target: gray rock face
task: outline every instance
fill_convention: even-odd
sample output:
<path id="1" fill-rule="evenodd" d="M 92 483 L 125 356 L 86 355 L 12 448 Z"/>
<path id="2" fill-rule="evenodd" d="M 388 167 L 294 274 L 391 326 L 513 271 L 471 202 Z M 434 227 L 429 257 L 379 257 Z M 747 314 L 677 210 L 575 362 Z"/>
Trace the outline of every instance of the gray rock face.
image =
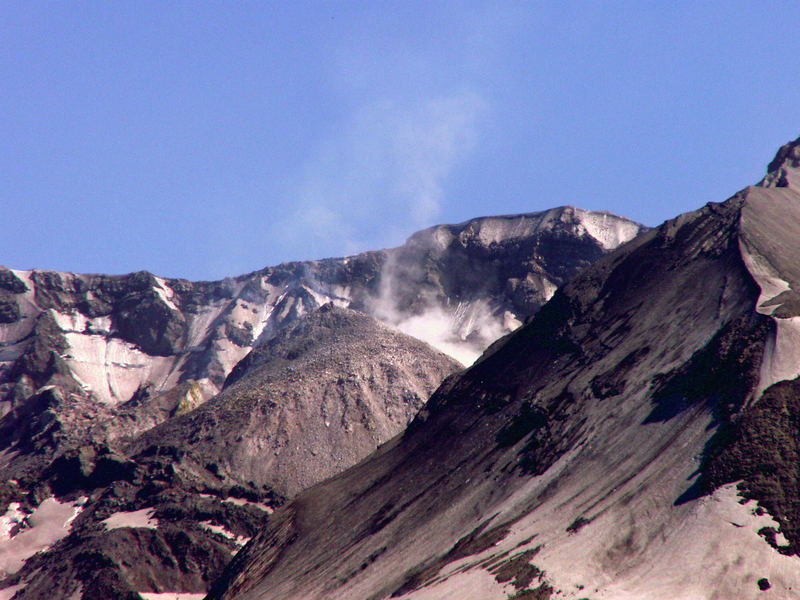
<path id="1" fill-rule="evenodd" d="M 163 279 L 144 272 L 121 276 L 81 275 L 43 271 L 0 270 L 0 411 L 4 411 L 25 371 L 15 364 L 38 337 L 32 330 L 40 315 L 48 311 L 58 325 L 48 349 L 65 360 L 66 369 L 86 394 L 111 405 L 129 401 L 140 387 L 151 386 L 159 393 L 187 380 L 199 381 L 206 398 L 219 391 L 230 370 L 259 341 L 265 341 L 299 317 L 328 302 L 365 312 L 439 346 L 471 362 L 489 343 L 534 312 L 566 277 L 590 263 L 605 251 L 635 236 L 642 226 L 616 216 L 567 207 L 539 213 L 478 219 L 456 226 L 439 226 L 417 233 L 402 247 L 343 258 L 285 264 L 219 282 L 193 282 Z"/>
<path id="2" fill-rule="evenodd" d="M 796 393 L 800 372 L 800 318 L 794 296 L 800 237 L 800 192 L 787 174 L 788 186 L 747 188 L 729 200 L 677 217 L 594 263 L 561 288 L 526 325 L 493 345 L 473 367 L 442 385 L 408 429 L 357 466 L 301 494 L 275 512 L 261 532 L 235 558 L 208 598 L 251 599 L 512 598 L 760 598 L 767 588 L 778 597 L 794 597 L 800 586 L 796 439 L 800 434 Z"/>
<path id="3" fill-rule="evenodd" d="M 786 144 L 780 148 L 775 157 L 768 166 L 768 172 L 764 179 L 759 183 L 759 186 L 766 187 L 791 187 L 796 190 L 800 188 L 800 138 Z"/>

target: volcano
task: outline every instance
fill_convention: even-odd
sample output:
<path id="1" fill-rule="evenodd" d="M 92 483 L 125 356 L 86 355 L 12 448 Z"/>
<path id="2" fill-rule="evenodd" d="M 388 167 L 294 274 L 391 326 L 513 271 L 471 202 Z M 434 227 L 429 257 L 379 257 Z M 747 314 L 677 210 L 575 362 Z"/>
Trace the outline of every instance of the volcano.
<path id="1" fill-rule="evenodd" d="M 264 529 L 236 556 L 209 596 L 214 599 L 538 599 L 800 598 L 800 378 L 800 138 L 780 149 L 763 180 L 726 200 L 674 218 L 596 261 L 560 288 L 524 326 L 493 344 L 469 370 L 445 381 L 408 428 L 355 467 L 305 491 L 271 515 Z"/>

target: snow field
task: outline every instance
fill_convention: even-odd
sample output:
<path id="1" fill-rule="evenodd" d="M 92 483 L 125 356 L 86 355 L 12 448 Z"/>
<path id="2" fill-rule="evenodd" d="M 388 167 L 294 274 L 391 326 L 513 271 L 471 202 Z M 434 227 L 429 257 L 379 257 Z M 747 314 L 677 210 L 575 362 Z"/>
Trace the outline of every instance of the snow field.
<path id="1" fill-rule="evenodd" d="M 159 523 L 157 518 L 153 517 L 155 510 L 152 508 L 146 508 L 135 511 L 125 512 L 118 512 L 103 520 L 102 523 L 110 530 L 129 527 L 134 528 L 145 528 L 156 529 Z"/>
<path id="2" fill-rule="evenodd" d="M 82 511 L 86 498 L 84 497 L 72 502 L 62 503 L 54 498 L 45 499 L 30 515 L 21 511 L 18 503 L 12 503 L 4 516 L 0 518 L 0 577 L 14 573 L 22 567 L 25 560 L 38 552 L 46 550 L 56 542 L 69 534 L 72 522 Z"/>

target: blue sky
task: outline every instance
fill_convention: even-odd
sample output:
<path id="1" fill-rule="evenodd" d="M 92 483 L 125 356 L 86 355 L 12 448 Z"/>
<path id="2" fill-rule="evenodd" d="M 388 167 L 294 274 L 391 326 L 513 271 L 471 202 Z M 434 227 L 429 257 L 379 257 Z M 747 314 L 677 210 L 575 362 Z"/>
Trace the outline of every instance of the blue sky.
<path id="1" fill-rule="evenodd" d="M 608 210 L 652 225 L 710 201 L 719 201 L 760 178 L 778 146 L 800 135 L 800 61 L 796 53 L 800 6 L 797 2 L 199 2 L 0 2 L 0 263 L 11 267 L 118 273 L 147 269 L 161 275 L 213 280 L 285 261 L 335 256 L 399 244 L 417 228 L 484 215 L 534 211 L 565 204 Z"/>

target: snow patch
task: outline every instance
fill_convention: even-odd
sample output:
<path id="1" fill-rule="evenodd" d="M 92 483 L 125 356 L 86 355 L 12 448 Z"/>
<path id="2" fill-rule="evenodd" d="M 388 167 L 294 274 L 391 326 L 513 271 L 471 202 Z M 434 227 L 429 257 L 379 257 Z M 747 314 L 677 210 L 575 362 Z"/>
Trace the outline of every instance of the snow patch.
<path id="1" fill-rule="evenodd" d="M 273 508 L 263 503 L 250 501 L 245 499 L 239 498 L 228 498 L 222 501 L 228 503 L 230 503 L 239 506 L 251 506 L 267 513 L 270 514 L 274 512 Z"/>
<path id="2" fill-rule="evenodd" d="M 649 600 L 671 600 L 675 598 L 759 598 L 758 579 L 765 577 L 771 582 L 776 597 L 789 597 L 788 590 L 800 590 L 800 560 L 796 557 L 785 556 L 772 549 L 757 532 L 763 527 L 779 527 L 768 514 L 755 515 L 753 502 L 742 504 L 734 483 L 717 489 L 711 496 L 698 500 L 680 527 L 668 529 L 659 551 L 624 574 L 609 581 L 591 596 L 600 600 L 638 600 L 645 597 Z M 574 586 L 576 555 L 570 560 L 541 559 L 541 565 L 556 582 L 563 581 L 562 588 L 568 589 L 567 580 Z M 609 524 L 615 528 L 626 527 L 624 523 Z"/>
<path id="3" fill-rule="evenodd" d="M 0 519 L 0 540 L 10 539 L 12 536 L 12 530 L 15 528 L 21 527 L 28 515 L 28 513 L 20 509 L 20 503 L 16 502 L 11 502 L 6 512 Z"/>
<path id="4" fill-rule="evenodd" d="M 226 376 L 232 371 L 233 367 L 245 357 L 250 351 L 252 347 L 241 347 L 235 344 L 226 338 L 222 338 L 214 341 L 214 347 L 218 362 L 221 366 Z"/>
<path id="5" fill-rule="evenodd" d="M 611 250 L 631 240 L 638 235 L 640 228 L 638 224 L 615 216 L 608 213 L 599 213 L 575 209 L 576 214 L 587 233 L 599 243 L 604 250 Z"/>
<path id="6" fill-rule="evenodd" d="M 311 295 L 318 306 L 322 306 L 328 303 L 331 299 L 331 298 L 315 289 L 311 285 L 305 284 L 301 287 Z"/>
<path id="7" fill-rule="evenodd" d="M 129 527 L 132 528 L 144 528 L 157 529 L 159 522 L 154 516 L 155 508 L 146 508 L 135 511 L 127 512 L 118 512 L 103 520 L 102 523 L 110 530 Z"/>
<path id="8" fill-rule="evenodd" d="M 517 239 L 531 235 L 539 228 L 540 223 L 539 219 L 524 215 L 520 215 L 517 217 L 505 218 L 501 217 L 487 218 L 477 221 L 478 227 L 478 238 L 484 246 L 488 246 L 512 239 Z"/>
<path id="9" fill-rule="evenodd" d="M 145 600 L 201 600 L 206 597 L 206 593 L 176 592 L 145 592 L 141 591 L 137 593 Z"/>
<path id="10" fill-rule="evenodd" d="M 75 379 L 87 390 L 100 400 L 109 404 L 115 404 L 129 400 L 141 385 L 148 382 L 153 383 L 158 391 L 177 384 L 177 373 L 170 379 L 176 365 L 183 357 L 153 357 L 140 351 L 136 346 L 116 337 L 109 338 L 104 335 L 67 332 L 64 337 L 69 346 L 63 356 Z"/>
<path id="11" fill-rule="evenodd" d="M 775 334 L 767 343 L 762 361 L 758 385 L 753 397 L 758 399 L 763 391 L 777 382 L 796 378 L 800 373 L 800 316 L 789 318 L 773 318 L 776 328 Z M 740 253 L 747 269 L 760 287 L 760 294 L 756 304 L 756 311 L 763 315 L 771 315 L 780 305 L 764 306 L 771 300 L 782 293 L 791 290 L 790 284 L 781 277 L 767 260 L 760 255 L 755 247 L 740 236 L 739 241 Z"/>
<path id="12" fill-rule="evenodd" d="M 491 574 L 486 571 L 475 569 L 456 574 L 443 581 L 426 586 L 416 591 L 399 597 L 400 600 L 462 600 L 466 598 L 481 598 L 481 600 L 505 600 L 513 595 L 513 587 L 508 584 L 499 584 Z"/>
<path id="13" fill-rule="evenodd" d="M 237 535 L 227 529 L 223 526 L 215 524 L 210 521 L 200 521 L 199 525 L 212 532 L 220 535 L 231 541 L 235 544 L 240 547 L 244 546 L 251 538 L 245 536 Z"/>
<path id="14" fill-rule="evenodd" d="M 760 598 L 756 581 L 763 577 L 769 579 L 778 598 L 792 597 L 790 590 L 800 590 L 800 559 L 779 554 L 757 533 L 763 526 L 778 529 L 778 525 L 768 514 L 756 515 L 756 502 L 744 502 L 738 494 L 736 483 L 721 487 L 711 495 L 673 507 L 672 484 L 665 484 L 662 478 L 666 464 L 663 457 L 617 487 L 598 474 L 595 481 L 585 474 L 570 482 L 564 471 L 581 451 L 574 449 L 557 462 L 545 475 L 534 478 L 503 503 L 496 521 L 502 521 L 504 511 L 512 511 L 554 480 L 562 481 L 564 488 L 516 525 L 510 535 L 492 552 L 507 550 L 520 540 L 536 536 L 529 544 L 543 546 L 532 562 L 545 571 L 547 582 L 562 593 L 555 597 L 574 600 L 587 597 L 597 600 L 648 600 L 748 598 Z M 694 445 L 691 425 L 674 444 L 676 452 L 691 451 Z M 649 480 L 653 469 L 658 472 L 659 487 L 643 495 L 633 492 Z M 571 534 L 565 531 L 581 513 L 590 519 Z M 685 487 L 686 477 L 673 470 L 669 478 Z M 601 503 L 593 501 L 604 488 L 608 490 Z"/>
<path id="15" fill-rule="evenodd" d="M 201 308 L 199 313 L 192 315 L 189 320 L 188 327 L 187 344 L 189 350 L 200 350 L 205 339 L 209 332 L 210 327 L 228 306 L 228 302 L 218 302 L 207 305 Z"/>
<path id="16" fill-rule="evenodd" d="M 21 511 L 18 503 L 13 503 L 0 521 L 0 577 L 17 572 L 23 565 L 25 560 L 37 553 L 48 549 L 56 542 L 69 534 L 72 522 L 81 512 L 86 501 L 84 496 L 73 502 L 62 503 L 54 498 L 45 499 L 30 515 Z"/>
<path id="17" fill-rule="evenodd" d="M 166 285 L 166 282 L 162 277 L 154 277 L 156 284 L 153 288 L 155 292 L 164 303 L 172 310 L 179 311 L 178 307 L 173 303 L 174 291 Z"/>
<path id="18" fill-rule="evenodd" d="M 739 240 L 740 252 L 747 269 L 760 287 L 760 293 L 757 303 L 757 312 L 770 316 L 778 306 L 762 306 L 767 302 L 782 293 L 790 290 L 790 284 L 782 278 L 768 262 L 758 254 L 756 249 L 752 247 L 740 236 Z"/>
<path id="19" fill-rule="evenodd" d="M 800 375 L 800 317 L 774 318 L 776 330 L 767 342 L 760 370 L 759 381 L 753 398 L 759 398 L 763 391 L 775 383 L 781 381 L 793 379 Z"/>
<path id="20" fill-rule="evenodd" d="M 15 594 L 24 588 L 28 584 L 24 583 L 19 584 L 15 585 L 1 589 L 0 590 L 0 600 L 11 600 Z"/>
<path id="21" fill-rule="evenodd" d="M 86 327 L 86 331 L 93 334 L 108 335 L 112 332 L 112 320 L 110 316 L 102 316 L 89 319 Z"/>
<path id="22" fill-rule="evenodd" d="M 82 314 L 78 312 L 66 313 L 62 313 L 53 309 L 48 310 L 60 329 L 65 332 L 74 332 L 81 333 L 85 331 L 89 320 Z"/>

